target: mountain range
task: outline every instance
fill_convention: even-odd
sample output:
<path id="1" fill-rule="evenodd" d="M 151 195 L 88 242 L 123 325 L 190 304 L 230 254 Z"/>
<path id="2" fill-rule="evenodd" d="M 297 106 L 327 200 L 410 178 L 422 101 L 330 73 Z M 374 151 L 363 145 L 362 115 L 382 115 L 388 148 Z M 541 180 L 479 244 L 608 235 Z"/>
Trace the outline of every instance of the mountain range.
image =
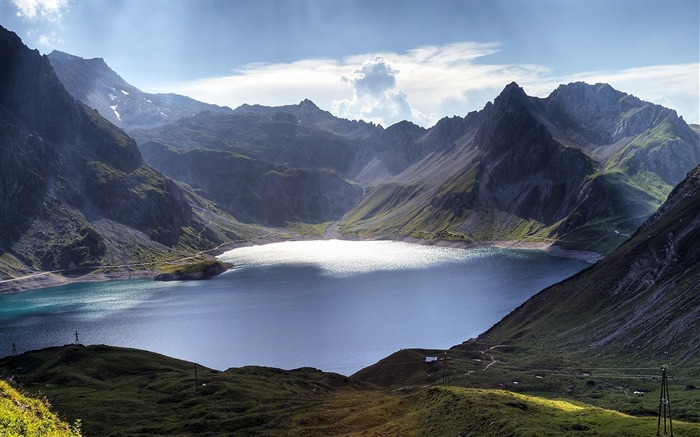
<path id="1" fill-rule="evenodd" d="M 426 241 L 449 240 L 467 244 L 506 240 L 542 242 L 569 249 L 609 252 L 626 239 L 664 200 L 670 191 L 700 160 L 700 135 L 672 110 L 640 100 L 604 84 L 574 83 L 560 86 L 546 98 L 529 97 L 516 83 L 510 83 L 492 103 L 463 117 L 447 117 L 427 129 L 405 121 L 388 127 L 338 118 L 307 100 L 295 105 L 275 107 L 244 105 L 233 110 L 198 102 L 183 96 L 144 93 L 126 82 L 101 59 L 87 60 L 57 51 L 43 57 L 25 47 L 13 33 L 3 30 L 3 150 L 2 163 L 3 232 L 0 268 L 8 278 L 40 270 L 56 270 L 74 267 L 135 264 L 194 249 L 200 250 L 267 232 L 264 228 L 306 229 L 349 237 L 413 237 Z"/>
<path id="2" fill-rule="evenodd" d="M 497 240 L 521 240 L 549 242 L 567 249 L 607 252 L 622 242 L 660 205 L 674 186 L 700 161 L 700 136 L 673 111 L 644 101 L 603 84 L 572 83 L 560 86 L 546 98 L 529 97 L 516 83 L 510 83 L 492 103 L 463 117 L 444 118 L 429 130 L 405 121 L 388 127 L 338 118 L 307 100 L 295 105 L 276 107 L 244 105 L 229 112 L 207 110 L 166 125 L 129 130 L 147 162 L 162 173 L 199 190 L 242 222 L 283 227 L 295 222 L 315 224 L 338 221 L 336 228 L 345 236 L 414 237 L 426 240 L 451 240 L 475 243 Z M 84 66 L 103 61 L 72 58 L 57 72 L 64 83 L 83 85 L 72 94 L 89 106 L 90 102 L 81 96 L 99 94 L 99 89 L 126 88 L 115 73 L 99 75 L 114 80 L 100 88 L 78 79 L 90 72 Z"/>

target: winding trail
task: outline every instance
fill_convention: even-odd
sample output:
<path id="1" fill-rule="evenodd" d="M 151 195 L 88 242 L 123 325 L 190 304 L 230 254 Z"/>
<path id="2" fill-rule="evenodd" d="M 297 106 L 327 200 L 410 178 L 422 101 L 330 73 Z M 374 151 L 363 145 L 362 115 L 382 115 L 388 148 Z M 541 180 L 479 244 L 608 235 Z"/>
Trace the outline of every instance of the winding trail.
<path id="1" fill-rule="evenodd" d="M 491 362 L 487 364 L 484 368 L 480 370 L 482 372 L 487 370 L 492 366 L 496 364 L 501 362 L 495 359 L 494 355 L 489 355 L 491 360 Z M 484 355 L 486 354 L 486 352 L 491 351 L 499 347 L 502 347 L 507 345 L 499 344 L 501 345 L 496 345 L 489 348 L 479 352 Z M 476 372 L 478 372 L 474 370 L 471 370 L 466 373 L 466 375 L 470 375 Z"/>

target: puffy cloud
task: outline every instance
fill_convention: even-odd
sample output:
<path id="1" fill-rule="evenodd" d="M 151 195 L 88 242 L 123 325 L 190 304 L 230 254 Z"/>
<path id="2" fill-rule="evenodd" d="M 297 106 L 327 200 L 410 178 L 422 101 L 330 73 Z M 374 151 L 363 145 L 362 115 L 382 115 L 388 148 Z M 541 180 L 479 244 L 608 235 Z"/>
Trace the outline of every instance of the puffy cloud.
<path id="1" fill-rule="evenodd" d="M 68 6 L 71 0 L 12 0 L 12 2 L 18 9 L 17 15 L 30 20 L 41 18 L 47 19 L 50 21 L 60 21 L 64 11 Z"/>
<path id="2" fill-rule="evenodd" d="M 343 77 L 342 79 L 353 84 L 357 95 L 361 96 L 368 95 L 376 96 L 394 88 L 396 85 L 395 75 L 399 72 L 385 62 L 382 57 L 378 56 L 372 61 L 363 63 L 361 68 L 355 70 L 350 77 Z"/>
<path id="3" fill-rule="evenodd" d="M 387 125 L 403 120 L 414 120 L 415 118 L 407 99 L 407 94 L 396 87 L 396 76 L 399 72 L 380 56 L 376 56 L 373 60 L 364 62 L 360 67 L 355 69 L 351 75 L 342 77 L 341 80 L 353 85 L 354 95 L 349 99 L 334 100 L 331 110 L 339 116 L 356 119 L 361 119 Z"/>

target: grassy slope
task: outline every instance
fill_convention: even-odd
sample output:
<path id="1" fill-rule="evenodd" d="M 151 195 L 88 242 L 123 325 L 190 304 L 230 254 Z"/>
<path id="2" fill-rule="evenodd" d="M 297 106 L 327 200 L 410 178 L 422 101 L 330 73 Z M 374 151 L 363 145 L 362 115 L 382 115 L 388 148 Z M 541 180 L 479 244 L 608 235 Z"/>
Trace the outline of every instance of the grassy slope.
<path id="1" fill-rule="evenodd" d="M 698 320 L 700 273 L 700 222 L 697 213 L 700 209 L 700 168 L 696 168 L 671 194 L 667 202 L 632 238 L 594 266 L 537 294 L 480 337 L 449 350 L 449 372 L 453 384 L 470 387 L 501 388 L 525 393 L 567 398 L 637 415 L 652 416 L 657 413 L 661 365 L 669 365 L 671 398 L 675 418 L 700 423 L 700 344 L 698 340 Z M 442 377 L 442 371 L 425 366 L 424 357 L 440 355 L 442 351 L 403 350 L 354 375 L 362 380 L 387 387 L 418 386 L 437 383 Z"/>
<path id="2" fill-rule="evenodd" d="M 434 386 L 410 390 L 386 390 L 354 379 L 310 369 L 287 371 L 256 367 L 247 367 L 219 372 L 197 366 L 197 387 L 195 388 L 194 364 L 143 351 L 102 346 L 67 346 L 60 348 L 50 348 L 0 360 L 0 374 L 12 372 L 29 391 L 44 393 L 69 421 L 81 418 L 84 434 L 105 436 L 134 435 L 367 435 L 564 435 L 573 430 L 580 435 L 650 435 L 655 429 L 655 418 L 637 418 L 579 403 L 500 390 Z M 700 432 L 700 425 L 674 421 L 674 434 L 680 436 L 690 436 Z"/>
<path id="3" fill-rule="evenodd" d="M 21 394 L 4 380 L 0 380 L 0 434 L 7 437 L 36 436 L 45 435 L 55 437 L 77 437 L 81 435 L 78 422 L 74 428 L 62 421 L 50 410 L 48 405 L 40 400 Z"/>

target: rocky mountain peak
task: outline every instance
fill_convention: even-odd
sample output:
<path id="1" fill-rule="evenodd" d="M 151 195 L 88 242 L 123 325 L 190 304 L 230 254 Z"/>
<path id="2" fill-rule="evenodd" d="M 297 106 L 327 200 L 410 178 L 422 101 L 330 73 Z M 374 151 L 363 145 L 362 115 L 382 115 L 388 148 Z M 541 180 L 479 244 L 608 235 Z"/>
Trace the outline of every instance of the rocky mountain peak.
<path id="1" fill-rule="evenodd" d="M 179 119 L 207 110 L 220 113 L 230 113 L 230 109 L 199 102 L 188 97 L 171 94 L 152 94 L 143 92 L 126 81 L 108 66 L 103 58 L 84 59 L 80 57 L 54 50 L 48 57 L 54 70 L 68 92 L 76 99 L 96 110 L 114 125 L 127 130 L 153 127 L 171 123 Z"/>
<path id="2" fill-rule="evenodd" d="M 577 82 L 559 86 L 546 100 L 547 106 L 550 112 L 558 116 L 563 125 L 577 125 L 582 135 L 590 141 L 596 144 L 612 144 L 623 138 L 637 135 L 651 124 L 656 124 L 668 117 L 677 118 L 675 111 L 643 101 L 634 96 L 616 90 L 608 84 L 600 83 L 592 85 L 581 82 Z"/>
<path id="3" fill-rule="evenodd" d="M 84 63 L 91 66 L 94 70 L 108 70 L 113 73 L 116 74 L 111 70 L 102 57 L 98 57 L 89 59 L 82 58 L 78 56 L 57 50 L 53 50 L 48 56 L 50 58 L 57 61 L 64 62 L 79 62 Z"/>
<path id="4" fill-rule="evenodd" d="M 494 106 L 511 106 L 518 103 L 522 104 L 528 97 L 523 88 L 519 86 L 516 82 L 512 82 L 508 84 L 494 101 Z"/>
<path id="5" fill-rule="evenodd" d="M 311 110 L 320 110 L 320 108 L 312 101 L 308 99 L 305 99 L 299 103 L 299 107 L 300 109 Z"/>

